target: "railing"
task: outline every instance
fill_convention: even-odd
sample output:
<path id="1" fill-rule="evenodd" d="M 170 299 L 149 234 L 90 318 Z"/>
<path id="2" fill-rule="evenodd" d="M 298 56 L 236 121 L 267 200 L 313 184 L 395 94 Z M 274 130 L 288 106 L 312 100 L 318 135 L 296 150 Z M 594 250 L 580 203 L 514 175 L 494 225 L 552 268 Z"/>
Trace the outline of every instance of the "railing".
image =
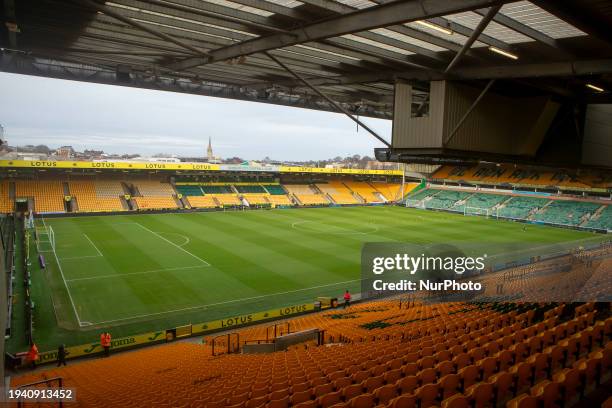
<path id="1" fill-rule="evenodd" d="M 52 378 L 43 380 L 35 382 L 24 384 L 15 388 L 19 389 L 30 388 L 34 387 L 38 385 L 44 384 L 48 386 L 52 385 L 53 381 L 58 383 L 58 388 L 62 390 L 63 384 L 63 377 L 54 377 Z M 21 408 L 26 406 L 26 401 L 18 400 L 17 403 L 17 408 Z M 63 399 L 58 399 L 57 403 L 60 408 L 64 406 Z M 37 401 L 32 403 L 38 403 Z"/>
<path id="2" fill-rule="evenodd" d="M 235 332 L 217 336 L 212 340 L 212 355 L 214 356 L 224 354 L 222 350 L 221 352 L 214 350 L 220 347 L 227 346 L 226 350 L 226 354 L 239 353 L 240 351 L 240 338 L 239 333 Z M 225 339 L 225 342 L 221 342 L 221 339 Z"/>

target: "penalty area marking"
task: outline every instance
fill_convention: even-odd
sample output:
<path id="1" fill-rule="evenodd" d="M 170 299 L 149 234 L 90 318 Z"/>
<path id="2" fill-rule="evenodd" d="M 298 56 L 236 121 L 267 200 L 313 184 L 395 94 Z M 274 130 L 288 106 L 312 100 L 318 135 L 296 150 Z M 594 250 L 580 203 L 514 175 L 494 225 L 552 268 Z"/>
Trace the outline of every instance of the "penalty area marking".
<path id="1" fill-rule="evenodd" d="M 211 265 L 201 264 L 199 265 L 182 267 L 168 268 L 152 270 L 135 272 L 120 274 L 112 274 L 95 276 L 79 278 L 68 279 L 67 282 L 71 282 L 91 280 L 102 279 L 115 278 L 136 275 L 148 274 L 164 272 L 169 271 L 174 271 L 190 269 L 203 268 L 209 267 Z"/>
<path id="2" fill-rule="evenodd" d="M 342 235 L 362 235 L 373 234 L 379 231 L 379 226 L 371 223 L 365 224 L 371 230 L 363 231 L 358 231 L 343 227 L 332 225 L 332 227 L 340 229 L 345 231 L 330 232 L 332 231 L 318 231 L 313 229 L 303 228 L 305 227 L 300 228 L 297 226 L 303 225 L 309 223 L 314 223 L 324 225 L 326 224 L 318 221 L 308 220 L 302 220 L 300 221 L 296 221 L 291 224 L 291 227 L 296 230 L 306 232 L 323 234 Z"/>
<path id="3" fill-rule="evenodd" d="M 143 229 L 153 234 L 168 243 L 172 245 L 206 265 L 211 266 L 208 262 L 204 260 L 190 252 L 178 245 L 160 235 L 160 234 L 153 231 L 143 225 L 139 223 L 135 223 Z"/>
<path id="4" fill-rule="evenodd" d="M 177 245 L 181 247 L 182 247 L 190 243 L 190 238 L 182 234 L 173 232 L 159 232 L 160 235 L 167 235 L 165 234 L 174 235 L 180 237 L 184 239 L 184 242 L 180 244 Z"/>
<path id="5" fill-rule="evenodd" d="M 166 311 L 147 314 L 143 314 L 125 318 L 102 321 L 88 324 L 89 325 L 99 325 L 119 322 L 142 318 L 162 315 L 172 313 L 201 309 L 213 306 L 217 306 L 250 300 L 258 299 L 270 296 L 289 294 L 308 290 L 315 289 L 337 285 L 339 285 L 361 281 L 361 279 L 355 279 L 353 280 L 345 281 L 299 289 L 288 291 L 255 296 L 214 303 L 183 308 Z"/>

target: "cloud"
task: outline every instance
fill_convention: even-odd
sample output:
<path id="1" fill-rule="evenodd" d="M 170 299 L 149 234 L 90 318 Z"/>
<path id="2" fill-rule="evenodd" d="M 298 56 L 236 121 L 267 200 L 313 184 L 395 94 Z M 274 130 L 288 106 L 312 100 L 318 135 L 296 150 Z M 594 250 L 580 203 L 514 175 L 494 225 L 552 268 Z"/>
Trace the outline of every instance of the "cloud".
<path id="1" fill-rule="evenodd" d="M 0 73 L 0 122 L 5 128 L 5 135 L 10 145 L 46 144 L 52 147 L 71 145 L 77 149 L 101 149 L 110 153 L 140 153 L 146 155 L 162 152 L 187 156 L 203 156 L 210 136 L 212 140 L 215 154 L 225 157 L 237 156 L 249 159 L 260 159 L 266 156 L 287 160 L 314 160 L 356 154 L 372 156 L 374 147 L 382 147 L 379 142 L 361 128 L 357 134 L 355 124 L 348 118 L 340 114 L 218 98 L 52 79 Z M 391 121 L 364 119 L 365 123 L 390 140 Z"/>

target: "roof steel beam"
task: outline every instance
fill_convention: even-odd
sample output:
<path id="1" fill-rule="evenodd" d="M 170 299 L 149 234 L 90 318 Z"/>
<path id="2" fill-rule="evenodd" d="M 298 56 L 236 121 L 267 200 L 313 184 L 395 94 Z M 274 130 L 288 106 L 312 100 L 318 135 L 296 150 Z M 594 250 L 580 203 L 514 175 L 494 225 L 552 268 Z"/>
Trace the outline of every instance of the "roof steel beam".
<path id="1" fill-rule="evenodd" d="M 478 38 L 493 18 L 499 11 L 502 5 L 498 5 L 490 8 L 487 12 L 485 16 L 481 19 L 477 26 L 472 33 L 459 52 L 455 56 L 446 68 L 445 71 L 446 73 L 451 72 L 452 68 L 456 66 L 467 51 L 473 44 Z"/>
<path id="2" fill-rule="evenodd" d="M 429 18 L 478 8 L 489 7 L 508 2 L 511 0 L 457 0 L 450 2 L 446 0 L 410 0 L 408 1 L 400 1 L 373 7 L 306 25 L 291 31 L 292 35 L 272 35 L 247 41 L 231 46 L 211 51 L 209 57 L 198 57 L 190 58 L 172 65 L 171 68 L 180 71 L 204 64 L 284 47 L 290 45 L 319 40 L 391 25 Z"/>

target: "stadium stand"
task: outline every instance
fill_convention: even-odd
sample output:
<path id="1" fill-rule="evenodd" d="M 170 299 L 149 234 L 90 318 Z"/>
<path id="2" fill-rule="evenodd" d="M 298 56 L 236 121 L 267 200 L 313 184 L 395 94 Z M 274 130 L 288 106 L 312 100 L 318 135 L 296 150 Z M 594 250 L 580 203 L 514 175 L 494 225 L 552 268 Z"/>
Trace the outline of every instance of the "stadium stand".
<path id="1" fill-rule="evenodd" d="M 54 213 L 65 212 L 64 190 L 62 182 L 57 180 L 15 180 L 15 190 L 16 198 L 34 198 L 34 211 L 38 213 Z"/>
<path id="2" fill-rule="evenodd" d="M 518 197 L 513 197 L 498 208 L 497 216 L 515 219 L 525 219 L 531 215 L 534 212 L 548 203 L 549 200 L 542 198 L 535 197 L 517 196 Z"/>
<path id="3" fill-rule="evenodd" d="M 178 193 L 183 195 L 184 196 L 203 196 L 203 192 L 201 188 L 199 186 L 193 185 L 178 185 L 177 184 L 176 189 Z"/>
<path id="4" fill-rule="evenodd" d="M 450 209 L 454 207 L 459 202 L 464 200 L 469 197 L 473 193 L 461 191 L 444 190 L 440 190 L 437 194 L 434 195 L 427 201 L 425 203 L 426 208 L 439 209 Z"/>
<path id="5" fill-rule="evenodd" d="M 487 194 L 475 193 L 468 198 L 462 206 L 457 207 L 457 209 L 473 208 L 489 210 L 507 200 L 512 197 L 507 195 L 491 194 Z"/>
<path id="6" fill-rule="evenodd" d="M 264 188 L 263 186 L 255 184 L 244 185 L 240 184 L 235 184 L 234 186 L 239 193 L 248 194 L 266 194 L 267 192 Z"/>
<path id="7" fill-rule="evenodd" d="M 297 198 L 298 202 L 302 205 L 326 205 L 330 204 L 329 200 L 322 194 L 317 192 L 310 187 L 310 185 L 304 184 L 285 184 L 284 186 L 287 191 L 292 195 Z"/>
<path id="8" fill-rule="evenodd" d="M 235 193 L 232 190 L 230 185 L 202 185 L 201 187 L 202 191 L 206 194 L 231 194 Z"/>
<path id="9" fill-rule="evenodd" d="M 514 185 L 513 184 L 571 188 L 581 189 L 594 187 L 605 188 L 612 186 L 612 181 L 608 178 L 594 171 L 582 171 L 580 175 L 572 174 L 563 170 L 539 170 L 532 168 L 524 168 L 509 164 L 492 167 L 484 165 L 470 167 L 454 166 L 443 166 L 432 175 L 432 179 L 437 180 L 468 181 L 504 185 Z"/>
<path id="10" fill-rule="evenodd" d="M 534 406 L 573 406 L 611 378 L 612 354 L 612 318 L 597 321 L 593 304 L 576 305 L 491 303 L 408 304 L 403 307 L 396 300 L 363 303 L 341 311 L 335 310 L 294 319 L 290 323 L 297 331 L 307 327 L 328 327 L 330 347 L 294 346 L 287 351 L 268 354 L 228 354 L 211 358 L 209 346 L 184 342 L 118 355 L 108 359 L 96 360 L 12 378 L 12 385 L 16 386 L 46 378 L 61 376 L 66 387 L 76 387 L 79 391 L 77 398 L 82 406 L 191 407 L 310 407 L 364 408 L 377 406 L 394 408 L 439 406 L 443 407 Z M 241 338 L 248 337 L 246 330 L 240 332 Z"/>
<path id="11" fill-rule="evenodd" d="M 371 185 L 382 194 L 389 201 L 394 201 L 402 199 L 401 194 L 401 184 L 394 184 L 379 182 L 372 182 Z M 404 183 L 404 195 L 408 194 L 412 189 L 419 185 L 419 183 Z"/>
<path id="12" fill-rule="evenodd" d="M 8 180 L 4 179 L 5 180 L 0 180 L 0 212 L 5 213 L 9 213 L 13 211 L 14 204 L 9 195 L 9 188 L 10 188 Z"/>
<path id="13" fill-rule="evenodd" d="M 197 196 L 187 196 L 187 200 L 191 208 L 211 208 L 220 207 L 221 205 L 212 195 L 208 195 L 204 196 L 203 195 Z"/>
<path id="14" fill-rule="evenodd" d="M 280 184 L 268 184 L 261 186 L 271 195 L 284 195 L 288 194 L 286 192 Z"/>
<path id="15" fill-rule="evenodd" d="M 327 183 L 318 183 L 314 185 L 318 188 L 321 192 L 329 197 L 334 203 L 339 204 L 356 204 L 361 203 L 354 196 L 351 190 L 340 181 L 331 181 Z"/>
<path id="16" fill-rule="evenodd" d="M 75 197 L 77 202 L 79 212 L 97 212 L 120 211 L 125 210 L 119 198 L 123 194 L 123 190 L 119 182 L 114 182 L 109 181 L 99 182 L 95 180 L 69 180 L 69 187 L 71 196 Z"/>
<path id="17" fill-rule="evenodd" d="M 249 205 L 268 205 L 271 203 L 269 202 L 267 194 L 247 193 L 242 195 L 243 198 L 246 199 Z"/>
<path id="18" fill-rule="evenodd" d="M 131 198 L 136 204 L 137 208 L 142 210 L 157 209 L 174 209 L 181 208 L 174 197 L 175 191 L 171 185 L 160 180 L 135 179 L 131 182 L 138 195 Z"/>
<path id="19" fill-rule="evenodd" d="M 612 230 L 612 208 L 609 204 L 601 209 L 595 212 L 595 214 L 588 220 L 584 226 L 592 228 L 599 228 L 603 229 Z"/>
<path id="20" fill-rule="evenodd" d="M 594 213 L 600 206 L 598 203 L 556 200 L 545 206 L 539 211 L 532 216 L 534 220 L 557 224 L 570 225 L 577 226 L 584 222 L 586 218 Z"/>
<path id="21" fill-rule="evenodd" d="M 346 181 L 345 184 L 349 189 L 355 193 L 360 197 L 367 203 L 379 203 L 384 202 L 388 199 L 383 195 L 374 187 L 368 182 Z"/>

